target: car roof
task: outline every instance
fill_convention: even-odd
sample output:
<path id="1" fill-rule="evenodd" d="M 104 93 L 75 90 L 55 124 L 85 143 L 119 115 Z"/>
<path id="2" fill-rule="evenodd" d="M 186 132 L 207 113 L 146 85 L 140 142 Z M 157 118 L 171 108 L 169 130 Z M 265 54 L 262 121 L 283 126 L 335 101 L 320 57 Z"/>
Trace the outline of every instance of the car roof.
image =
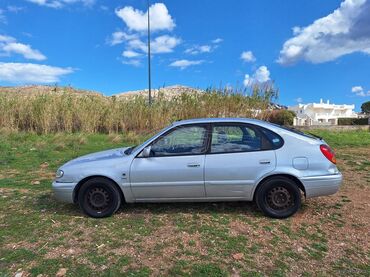
<path id="1" fill-rule="evenodd" d="M 265 126 L 272 126 L 268 122 L 256 119 L 246 118 L 196 118 L 194 119 L 190 119 L 177 121 L 172 124 L 172 126 L 178 126 L 187 124 L 206 123 L 217 123 L 221 122 L 226 123 L 230 122 L 245 123 L 255 124 Z"/>

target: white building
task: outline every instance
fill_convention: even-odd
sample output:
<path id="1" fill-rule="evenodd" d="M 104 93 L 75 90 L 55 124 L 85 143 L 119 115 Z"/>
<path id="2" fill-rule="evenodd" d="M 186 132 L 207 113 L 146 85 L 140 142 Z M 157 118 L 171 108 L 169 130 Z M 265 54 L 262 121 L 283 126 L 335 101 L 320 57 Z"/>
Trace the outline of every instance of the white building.
<path id="1" fill-rule="evenodd" d="M 357 118 L 357 115 L 354 111 L 355 105 L 348 105 L 344 104 L 342 105 L 330 104 L 328 99 L 325 104 L 321 98 L 320 103 L 298 104 L 299 105 L 289 107 L 288 109 L 293 111 L 296 113 L 296 117 L 294 120 L 294 125 L 297 126 L 325 125 L 338 125 L 338 118 Z"/>

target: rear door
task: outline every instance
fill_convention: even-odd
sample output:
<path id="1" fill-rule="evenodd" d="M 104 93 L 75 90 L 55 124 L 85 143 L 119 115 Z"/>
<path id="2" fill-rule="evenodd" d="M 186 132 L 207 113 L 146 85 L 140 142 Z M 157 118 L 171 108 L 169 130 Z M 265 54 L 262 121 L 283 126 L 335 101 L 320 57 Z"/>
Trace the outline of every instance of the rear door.
<path id="1" fill-rule="evenodd" d="M 276 165 L 275 153 L 265 135 L 261 132 L 257 126 L 251 124 L 235 123 L 218 123 L 212 125 L 212 134 L 210 148 L 205 158 L 205 180 L 206 196 L 209 198 L 238 198 L 249 199 L 252 193 L 253 188 L 259 178 L 274 169 Z"/>

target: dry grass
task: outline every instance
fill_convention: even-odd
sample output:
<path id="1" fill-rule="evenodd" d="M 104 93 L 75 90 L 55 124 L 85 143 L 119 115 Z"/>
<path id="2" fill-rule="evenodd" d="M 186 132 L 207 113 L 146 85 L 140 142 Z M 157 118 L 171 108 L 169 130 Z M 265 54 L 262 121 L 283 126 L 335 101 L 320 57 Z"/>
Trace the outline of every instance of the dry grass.
<path id="1" fill-rule="evenodd" d="M 72 93 L 68 89 L 49 92 L 31 93 L 17 93 L 13 91 L 1 91 L 0 96 L 0 128 L 21 131 L 31 131 L 43 134 L 59 132 L 110 133 L 116 133 L 130 131 L 141 132 L 157 130 L 176 120 L 203 117 L 253 117 L 266 118 L 266 113 L 256 113 L 257 109 L 265 112 L 270 102 L 278 95 L 272 86 L 256 87 L 252 91 L 232 92 L 228 91 L 210 90 L 201 94 L 197 89 L 193 92 L 181 93 L 170 98 L 160 92 L 151 106 L 147 105 L 147 100 L 145 96 L 129 97 L 108 97 L 94 93 Z"/>

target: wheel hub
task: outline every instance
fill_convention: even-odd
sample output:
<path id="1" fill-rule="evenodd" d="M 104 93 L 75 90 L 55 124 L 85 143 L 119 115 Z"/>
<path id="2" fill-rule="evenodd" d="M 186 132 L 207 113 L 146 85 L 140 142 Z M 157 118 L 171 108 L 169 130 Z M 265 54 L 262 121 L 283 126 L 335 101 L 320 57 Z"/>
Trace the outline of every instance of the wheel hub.
<path id="1" fill-rule="evenodd" d="M 105 190 L 102 188 L 94 188 L 90 190 L 88 194 L 88 201 L 91 207 L 95 209 L 102 209 L 108 206 L 109 200 L 109 195 L 106 190 Z"/>
<path id="2" fill-rule="evenodd" d="M 270 207 L 276 210 L 282 210 L 290 207 L 294 204 L 293 199 L 291 194 L 285 187 L 279 186 L 271 189 L 267 194 L 267 201 Z"/>

